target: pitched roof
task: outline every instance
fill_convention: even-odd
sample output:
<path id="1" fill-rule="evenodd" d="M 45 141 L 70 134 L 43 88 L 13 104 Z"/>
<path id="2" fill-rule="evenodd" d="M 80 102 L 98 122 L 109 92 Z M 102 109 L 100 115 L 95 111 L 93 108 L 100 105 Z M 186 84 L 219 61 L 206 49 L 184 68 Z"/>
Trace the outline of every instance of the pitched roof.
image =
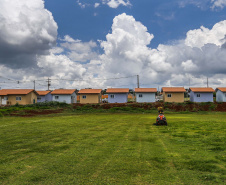
<path id="1" fill-rule="evenodd" d="M 157 92 L 157 88 L 135 88 L 135 92 L 138 93 L 143 93 L 148 92 L 146 93 L 150 92 L 154 93 Z"/>
<path id="2" fill-rule="evenodd" d="M 185 92 L 187 91 L 183 88 L 185 87 L 162 87 L 162 91 L 165 92 Z"/>
<path id="3" fill-rule="evenodd" d="M 103 89 L 82 89 L 77 93 L 80 94 L 100 94 L 102 90 Z"/>
<path id="4" fill-rule="evenodd" d="M 4 89 L 0 90 L 0 95 L 24 95 L 28 94 L 33 91 L 35 92 L 34 89 Z"/>
<path id="5" fill-rule="evenodd" d="M 129 93 L 129 88 L 110 88 L 108 89 L 107 89 L 106 93 Z"/>
<path id="6" fill-rule="evenodd" d="M 192 87 L 188 89 L 190 90 L 188 91 L 199 92 L 214 92 L 214 89 L 209 87 L 208 88 L 206 87 Z"/>
<path id="7" fill-rule="evenodd" d="M 223 92 L 226 92 L 226 87 L 220 87 L 216 89 L 219 90 Z"/>
<path id="8" fill-rule="evenodd" d="M 51 92 L 52 91 L 36 91 L 38 95 L 43 96 L 44 96 Z"/>
<path id="9" fill-rule="evenodd" d="M 62 94 L 69 95 L 75 92 L 77 90 L 73 89 L 57 89 L 53 91 L 52 90 L 51 94 L 60 94 L 58 95 Z"/>

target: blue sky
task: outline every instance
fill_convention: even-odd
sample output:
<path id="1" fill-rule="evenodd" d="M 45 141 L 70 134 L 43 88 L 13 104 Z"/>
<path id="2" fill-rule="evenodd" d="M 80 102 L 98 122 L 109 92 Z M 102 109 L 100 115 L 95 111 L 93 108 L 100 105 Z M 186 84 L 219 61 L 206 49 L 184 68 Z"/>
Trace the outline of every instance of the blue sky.
<path id="1" fill-rule="evenodd" d="M 111 31 L 112 21 L 114 17 L 122 13 L 125 13 L 132 16 L 137 20 L 147 27 L 149 32 L 155 36 L 150 45 L 151 47 L 155 48 L 160 44 L 166 44 L 175 40 L 185 39 L 187 31 L 200 28 L 200 25 L 210 29 L 218 22 L 226 19 L 226 9 L 211 9 L 211 1 L 200 1 L 200 4 L 192 3 L 186 3 L 186 1 L 180 0 L 138 0 L 130 0 L 131 6 L 123 6 L 121 5 L 117 8 L 112 8 L 106 5 L 101 5 L 94 9 L 94 3 L 99 1 L 87 0 L 79 1 L 84 4 L 87 3 L 86 7 L 81 8 L 76 0 L 69 0 L 65 1 L 59 0 L 45 0 L 45 7 L 52 12 L 54 18 L 58 25 L 58 36 L 62 37 L 65 35 L 69 35 L 74 38 L 84 41 L 95 40 L 105 40 L 106 34 Z"/>
<path id="2" fill-rule="evenodd" d="M 12 1 L 0 0 L 0 88 L 33 88 L 33 81 L 36 80 L 36 89 L 47 89 L 46 79 L 51 78 L 51 89 L 62 88 L 94 88 L 125 87 L 133 89 L 137 86 L 136 76 L 140 75 L 140 87 L 185 86 L 202 87 L 206 86 L 206 81 L 209 77 L 209 85 L 213 87 L 226 87 L 226 0 L 95 0 L 16 0 Z"/>

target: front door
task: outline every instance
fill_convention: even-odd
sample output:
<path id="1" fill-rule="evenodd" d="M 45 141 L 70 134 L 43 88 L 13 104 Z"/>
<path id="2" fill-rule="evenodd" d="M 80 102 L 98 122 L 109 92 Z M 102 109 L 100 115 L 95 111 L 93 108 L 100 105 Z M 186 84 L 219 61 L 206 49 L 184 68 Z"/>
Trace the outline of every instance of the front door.
<path id="1" fill-rule="evenodd" d="M 2 98 L 2 105 L 7 105 L 8 97 L 6 95 L 3 100 Z"/>

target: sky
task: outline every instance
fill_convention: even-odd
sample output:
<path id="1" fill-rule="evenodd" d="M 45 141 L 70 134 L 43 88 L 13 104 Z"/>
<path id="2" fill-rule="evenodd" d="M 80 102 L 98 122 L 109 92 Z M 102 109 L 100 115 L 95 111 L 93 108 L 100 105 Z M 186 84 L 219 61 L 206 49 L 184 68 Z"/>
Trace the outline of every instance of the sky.
<path id="1" fill-rule="evenodd" d="M 70 89 L 95 88 L 128 88 L 133 89 L 137 87 L 137 75 L 139 75 L 139 87 L 154 87 L 158 88 L 171 86 L 198 87 L 206 87 L 208 77 L 208 85 L 213 88 L 220 87 L 226 87 L 226 0 L 115 0 L 23 0 L 0 0 L 0 85 L 1 89 L 26 88 L 42 90 L 47 90 L 47 78 L 51 81 L 51 89 L 65 88 Z"/>

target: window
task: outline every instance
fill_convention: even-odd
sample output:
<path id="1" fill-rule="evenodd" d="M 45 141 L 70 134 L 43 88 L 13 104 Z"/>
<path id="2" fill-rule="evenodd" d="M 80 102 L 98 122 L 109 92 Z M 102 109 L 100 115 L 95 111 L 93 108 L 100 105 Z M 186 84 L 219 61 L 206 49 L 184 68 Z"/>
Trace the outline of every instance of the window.
<path id="1" fill-rule="evenodd" d="M 172 97 L 172 94 L 167 94 L 167 97 L 170 97 L 168 98 Z"/>
<path id="2" fill-rule="evenodd" d="M 37 97 L 37 100 L 41 100 L 41 97 Z"/>
<path id="3" fill-rule="evenodd" d="M 71 96 L 71 100 L 75 99 L 75 96 Z"/>
<path id="4" fill-rule="evenodd" d="M 56 101 L 58 98 L 59 100 L 59 96 L 55 96 Z"/>
<path id="5" fill-rule="evenodd" d="M 197 94 L 197 97 L 201 97 L 201 95 L 199 94 Z"/>
<path id="6" fill-rule="evenodd" d="M 144 96 L 141 94 L 139 94 L 139 97 L 142 98 Z"/>
<path id="7" fill-rule="evenodd" d="M 83 94 L 82 99 L 86 99 L 86 95 L 84 95 Z"/>
<path id="8" fill-rule="evenodd" d="M 8 97 L 6 96 L 5 95 L 4 100 L 8 100 Z"/>
<path id="9" fill-rule="evenodd" d="M 115 98 L 115 95 L 110 95 L 110 98 Z"/>
<path id="10" fill-rule="evenodd" d="M 20 97 L 16 97 L 16 101 L 21 101 L 22 98 Z"/>
<path id="11" fill-rule="evenodd" d="M 226 98 L 226 93 L 224 94 L 225 96 Z"/>

